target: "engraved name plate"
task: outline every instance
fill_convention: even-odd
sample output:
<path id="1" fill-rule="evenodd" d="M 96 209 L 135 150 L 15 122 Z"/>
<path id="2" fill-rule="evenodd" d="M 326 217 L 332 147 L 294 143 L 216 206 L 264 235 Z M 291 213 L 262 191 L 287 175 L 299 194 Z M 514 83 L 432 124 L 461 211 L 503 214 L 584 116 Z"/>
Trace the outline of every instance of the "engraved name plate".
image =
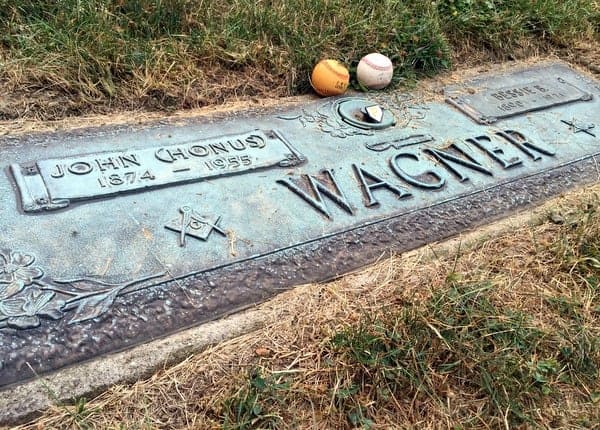
<path id="1" fill-rule="evenodd" d="M 495 88 L 485 88 L 480 90 L 471 88 L 466 93 L 460 92 L 453 92 L 447 95 L 446 101 L 453 105 L 481 124 L 491 124 L 501 119 L 521 114 L 577 101 L 592 101 L 592 95 L 579 89 L 559 76 L 554 80 L 547 81 L 541 80 L 526 82 L 519 82 L 512 85 Z"/>
<path id="2" fill-rule="evenodd" d="M 202 180 L 274 167 L 287 167 L 301 163 L 305 160 L 278 132 L 255 130 L 250 132 L 179 144 L 128 151 L 106 152 L 63 158 L 41 160 L 31 164 L 12 164 L 11 170 L 19 190 L 23 211 L 28 212 L 59 209 L 69 206 L 70 201 L 93 199 L 127 192 Z"/>

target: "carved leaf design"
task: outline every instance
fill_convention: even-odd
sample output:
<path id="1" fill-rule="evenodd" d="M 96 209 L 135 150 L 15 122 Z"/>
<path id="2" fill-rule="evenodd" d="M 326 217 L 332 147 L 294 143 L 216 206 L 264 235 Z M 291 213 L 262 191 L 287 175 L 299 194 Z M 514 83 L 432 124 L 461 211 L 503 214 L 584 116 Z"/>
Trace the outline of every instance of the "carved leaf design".
<path id="1" fill-rule="evenodd" d="M 20 316 L 18 317 L 12 317 L 7 320 L 7 325 L 12 328 L 19 329 L 26 329 L 38 327 L 40 324 L 40 319 L 36 316 Z"/>
<path id="2" fill-rule="evenodd" d="M 83 278 L 79 279 L 75 279 L 61 280 L 54 279 L 53 282 L 57 284 L 67 285 L 71 291 L 85 292 L 92 292 L 98 289 L 98 286 L 115 286 L 117 285 L 107 283 L 102 281 L 91 278 Z"/>
<path id="3" fill-rule="evenodd" d="M 105 293 L 91 296 L 81 300 L 77 308 L 73 317 L 69 322 L 69 324 L 73 324 L 89 320 L 97 317 L 106 312 L 110 308 L 121 289 L 119 288 L 115 288 Z"/>
<path id="4" fill-rule="evenodd" d="M 26 303 L 23 307 L 24 312 L 25 310 L 26 315 L 31 316 L 35 315 L 54 297 L 55 293 L 50 291 L 44 291 L 32 289 L 29 293 L 26 300 Z"/>
<path id="5" fill-rule="evenodd" d="M 0 301 L 0 312 L 7 316 L 17 316 L 22 315 L 24 312 L 23 306 L 24 307 L 27 301 L 23 298 L 18 298 L 14 299 L 11 299 Z"/>
<path id="6" fill-rule="evenodd" d="M 24 281 L 19 279 L 15 279 L 15 280 L 9 283 L 4 283 L 4 281 L 0 280 L 0 300 L 12 297 L 21 291 L 22 291 L 25 285 Z"/>
<path id="7" fill-rule="evenodd" d="M 8 324 L 14 328 L 33 327 L 38 325 L 37 316 L 43 316 L 54 319 L 58 319 L 62 317 L 62 312 L 60 311 L 64 305 L 64 301 L 60 300 L 52 301 L 56 293 L 49 291 L 44 291 L 37 289 L 29 289 L 24 296 L 6 300 L 0 302 L 0 314 L 9 318 Z"/>
<path id="8" fill-rule="evenodd" d="M 56 320 L 63 318 L 63 309 L 65 305 L 65 301 L 61 300 L 55 300 L 47 303 L 43 308 L 38 311 L 37 315 Z"/>
<path id="9" fill-rule="evenodd" d="M 66 312 L 76 307 L 73 318 L 68 322 L 71 324 L 89 320 L 97 317 L 106 312 L 112 305 L 117 296 L 131 286 L 164 276 L 165 272 L 144 277 L 120 284 L 114 284 L 91 278 L 84 278 L 69 280 L 59 280 L 45 281 L 41 279 L 44 274 L 42 269 L 33 265 L 35 261 L 35 255 L 19 252 L 12 252 L 0 250 L 0 330 L 6 327 L 17 329 L 37 328 L 40 324 L 40 317 L 54 319 L 62 319 Z M 67 301 L 57 298 L 57 292 L 63 295 L 71 296 Z M 98 285 L 104 286 L 103 290 L 95 291 Z M 67 285 L 57 288 L 55 284 Z"/>

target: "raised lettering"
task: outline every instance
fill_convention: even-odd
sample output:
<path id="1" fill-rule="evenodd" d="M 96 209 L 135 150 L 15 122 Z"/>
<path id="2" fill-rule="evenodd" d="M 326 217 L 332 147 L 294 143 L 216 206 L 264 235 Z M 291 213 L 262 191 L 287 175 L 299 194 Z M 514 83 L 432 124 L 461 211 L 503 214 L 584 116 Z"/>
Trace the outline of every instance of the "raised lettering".
<path id="1" fill-rule="evenodd" d="M 381 188 L 385 188 L 397 195 L 399 199 L 409 197 L 413 194 L 404 189 L 396 186 L 388 182 L 358 166 L 356 164 L 352 164 L 359 182 L 360 181 L 365 195 L 368 200 L 365 206 L 369 207 L 381 204 L 374 198 L 372 191 L 373 190 Z"/>
<path id="2" fill-rule="evenodd" d="M 539 161 L 542 157 L 538 154 L 534 154 L 530 149 L 539 153 L 550 156 L 555 156 L 555 151 L 551 149 L 544 148 L 537 145 L 532 144 L 522 133 L 512 130 L 506 130 L 497 132 L 495 134 L 505 139 L 514 145 L 524 153 L 530 157 L 535 161 Z"/>
<path id="3" fill-rule="evenodd" d="M 72 173 L 78 175 L 84 175 L 89 173 L 93 171 L 92 165 L 86 162 L 80 161 L 82 162 L 76 162 L 71 164 L 71 166 L 67 169 Z"/>
<path id="4" fill-rule="evenodd" d="M 110 168 L 111 169 L 116 170 L 114 169 L 119 169 L 115 161 L 116 160 L 111 157 L 106 158 L 108 159 L 95 159 L 96 163 L 101 171 L 105 171 Z"/>
<path id="5" fill-rule="evenodd" d="M 262 148 L 265 146 L 265 142 L 263 138 L 261 136 L 255 135 L 249 135 L 245 140 L 246 143 L 252 148 Z"/>
<path id="6" fill-rule="evenodd" d="M 439 173 L 424 160 L 421 160 L 416 154 L 410 153 L 399 153 L 390 160 L 391 167 L 395 174 L 408 183 L 421 188 L 430 189 L 440 189 L 446 184 L 446 178 Z M 405 160 L 407 159 L 417 161 L 417 165 L 424 165 L 425 169 L 423 171 L 413 175 L 406 172 L 401 166 L 401 160 Z M 434 181 L 426 181 L 424 180 L 429 177 L 433 177 Z"/>
<path id="7" fill-rule="evenodd" d="M 204 146 L 200 145 L 194 145 L 190 147 L 189 146 L 188 152 L 193 156 L 200 157 L 204 157 L 208 155 L 209 153 L 208 149 Z"/>
<path id="8" fill-rule="evenodd" d="M 218 155 L 218 154 L 223 153 L 228 153 L 229 151 L 225 148 L 225 144 L 222 142 L 218 142 L 216 143 L 212 143 L 209 145 L 213 152 Z"/>
<path id="9" fill-rule="evenodd" d="M 498 162 L 504 169 L 507 169 L 521 164 L 522 160 L 518 157 L 514 156 L 515 157 L 506 158 L 505 150 L 494 143 L 490 137 L 485 135 L 472 138 L 466 139 L 467 142 L 472 143 L 479 148 L 489 154 L 491 158 Z"/>
<path id="10" fill-rule="evenodd" d="M 140 178 L 142 180 L 154 180 L 155 178 L 155 176 L 150 173 L 152 172 L 148 171 L 145 171 Z"/>
<path id="11" fill-rule="evenodd" d="M 175 160 L 179 158 L 182 159 L 187 159 L 189 158 L 181 148 L 177 148 L 175 149 L 171 149 L 167 150 L 172 159 Z"/>
<path id="12" fill-rule="evenodd" d="M 288 168 L 301 164 L 306 160 L 278 132 L 255 129 L 248 133 L 240 133 L 184 143 L 120 151 L 111 151 L 53 159 L 39 160 L 35 162 L 11 167 L 22 198 L 22 206 L 29 212 L 66 207 L 69 201 L 93 199 L 130 191 L 142 192 L 160 186 L 169 186 L 212 178 L 250 172 L 256 169 Z M 60 206 L 36 202 L 37 195 L 50 195 L 53 201 L 62 201 Z M 43 194 L 34 187 L 43 187 L 47 190 Z"/>
<path id="13" fill-rule="evenodd" d="M 53 178 L 60 178 L 64 176 L 64 171 L 61 165 L 57 164 L 56 167 L 56 171 L 51 173 L 50 177 L 51 176 Z"/>
<path id="14" fill-rule="evenodd" d="M 131 154 L 127 155 L 123 155 L 119 157 L 120 160 L 123 167 L 128 168 L 132 165 L 142 166 L 138 160 L 136 155 L 134 154 Z"/>
<path id="15" fill-rule="evenodd" d="M 168 163 L 173 163 L 174 160 L 171 154 L 164 148 L 160 148 L 155 151 L 155 158 L 161 161 Z"/>
<path id="16" fill-rule="evenodd" d="M 326 196 L 338 206 L 350 214 L 354 214 L 353 210 L 347 199 L 336 181 L 332 170 L 323 170 L 321 173 L 326 177 L 327 183 L 309 175 L 302 175 L 308 183 L 311 194 L 307 193 L 290 180 L 277 180 L 276 182 L 285 186 L 295 193 L 313 207 L 330 219 L 332 218 L 330 211 L 323 200 L 323 196 Z"/>
<path id="17" fill-rule="evenodd" d="M 237 140 L 229 141 L 228 140 L 229 145 L 233 148 L 232 149 L 239 151 L 242 151 L 246 149 L 246 147 L 243 142 L 239 139 L 235 139 Z"/>
<path id="18" fill-rule="evenodd" d="M 428 148 L 424 150 L 426 153 L 430 154 L 440 162 L 444 167 L 458 178 L 460 182 L 466 181 L 470 178 L 459 169 L 455 168 L 455 165 L 457 165 L 471 169 L 487 175 L 492 176 L 492 172 L 488 169 L 482 166 L 482 164 L 457 145 L 453 143 L 449 147 L 463 156 L 459 157 L 452 153 L 444 151 L 440 149 Z"/>

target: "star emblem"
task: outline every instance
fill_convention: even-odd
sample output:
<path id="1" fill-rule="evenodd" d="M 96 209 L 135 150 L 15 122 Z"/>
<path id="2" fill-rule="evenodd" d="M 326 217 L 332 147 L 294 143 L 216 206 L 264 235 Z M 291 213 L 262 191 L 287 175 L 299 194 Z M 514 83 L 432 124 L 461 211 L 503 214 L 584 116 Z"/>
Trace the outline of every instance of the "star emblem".
<path id="1" fill-rule="evenodd" d="M 218 225 L 222 216 L 205 216 L 192 209 L 188 206 L 184 206 L 179 209 L 180 216 L 175 218 L 165 225 L 165 228 L 180 233 L 179 238 L 179 243 L 182 247 L 186 246 L 186 237 L 190 236 L 206 242 L 213 230 L 226 237 L 226 232 Z"/>
<path id="2" fill-rule="evenodd" d="M 596 136 L 591 130 L 595 128 L 595 125 L 592 123 L 586 123 L 588 124 L 581 123 L 575 120 L 568 121 L 566 120 L 561 120 L 561 122 L 569 126 L 570 129 L 575 133 L 576 133 L 582 132 L 589 135 L 593 137 L 597 137 Z"/>

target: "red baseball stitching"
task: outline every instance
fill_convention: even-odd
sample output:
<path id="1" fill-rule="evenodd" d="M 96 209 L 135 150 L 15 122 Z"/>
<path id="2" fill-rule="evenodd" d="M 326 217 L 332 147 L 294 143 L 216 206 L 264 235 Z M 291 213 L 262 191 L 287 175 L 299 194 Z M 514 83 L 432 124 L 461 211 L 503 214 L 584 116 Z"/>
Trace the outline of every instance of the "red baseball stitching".
<path id="1" fill-rule="evenodd" d="M 345 74 L 335 70 L 328 61 L 324 61 L 323 64 L 327 69 L 342 79 L 348 79 L 350 74 L 346 73 Z"/>
<path id="2" fill-rule="evenodd" d="M 393 68 L 391 64 L 390 64 L 386 66 L 380 66 L 373 63 L 367 58 L 363 58 L 362 61 L 363 61 L 368 65 L 374 69 L 376 70 L 383 71 L 387 71 Z"/>

